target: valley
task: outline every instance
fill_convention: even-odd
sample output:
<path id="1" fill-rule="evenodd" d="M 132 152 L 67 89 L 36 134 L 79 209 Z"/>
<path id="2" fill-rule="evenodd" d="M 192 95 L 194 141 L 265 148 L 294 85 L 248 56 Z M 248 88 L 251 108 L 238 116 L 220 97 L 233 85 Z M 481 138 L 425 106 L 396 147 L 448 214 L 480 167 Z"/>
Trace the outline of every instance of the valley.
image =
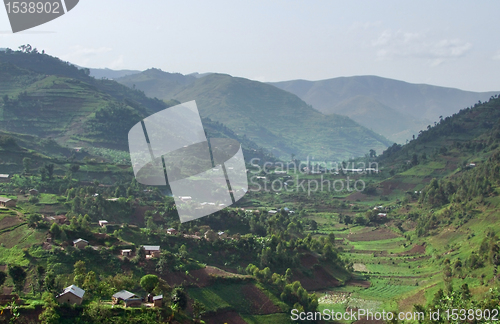
<path id="1" fill-rule="evenodd" d="M 16 323 L 284 323 L 432 323 L 429 313 L 451 309 L 499 310 L 500 211 L 500 99 L 496 94 L 467 108 L 458 107 L 403 144 L 394 143 L 342 115 L 323 115 L 294 95 L 267 84 L 221 74 L 198 76 L 167 75 L 149 70 L 140 74 L 146 84 L 156 77 L 166 78 L 157 90 L 177 81 L 165 98 L 149 98 L 146 91 L 126 87 L 112 80 L 91 78 L 89 72 L 45 54 L 15 51 L 0 53 L 0 277 L 2 290 L 0 321 Z M 248 192 L 236 203 L 206 217 L 181 224 L 169 186 L 145 186 L 135 181 L 127 145 L 128 129 L 147 116 L 192 98 L 197 99 L 208 138 L 232 138 L 242 143 L 249 182 Z M 361 311 L 424 314 L 424 319 L 371 320 L 367 317 L 322 321 L 311 319 L 293 320 L 293 312 L 342 314 Z M 76 303 L 62 297 L 72 285 L 85 290 Z M 492 323 L 496 320 L 484 318 L 470 322 Z M 444 319 L 440 322 L 463 323 L 461 319 Z M 134 74 L 122 78 L 135 83 Z"/>

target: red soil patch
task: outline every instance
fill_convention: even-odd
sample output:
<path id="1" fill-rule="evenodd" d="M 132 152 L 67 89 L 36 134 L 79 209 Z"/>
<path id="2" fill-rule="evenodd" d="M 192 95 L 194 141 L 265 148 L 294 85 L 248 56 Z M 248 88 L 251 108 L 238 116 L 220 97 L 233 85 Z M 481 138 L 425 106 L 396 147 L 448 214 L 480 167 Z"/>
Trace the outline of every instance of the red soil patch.
<path id="1" fill-rule="evenodd" d="M 369 232 L 360 233 L 348 234 L 347 239 L 353 242 L 360 241 L 374 241 L 390 239 L 394 238 L 399 237 L 398 235 L 393 232 L 389 230 L 384 228 L 380 228 Z"/>
<path id="2" fill-rule="evenodd" d="M 206 323 L 211 324 L 231 323 L 232 324 L 246 324 L 246 323 L 237 312 L 233 311 L 228 311 L 228 312 L 213 314 L 215 315 L 203 316 L 203 319 Z"/>
<path id="3" fill-rule="evenodd" d="M 400 190 L 404 192 L 408 191 L 412 189 L 417 185 L 415 184 L 396 181 L 386 180 L 388 181 L 383 181 L 379 186 L 382 190 L 382 195 L 388 195 L 392 193 L 392 191 L 396 190 Z"/>
<path id="4" fill-rule="evenodd" d="M 309 290 L 319 290 L 323 289 L 327 287 L 335 287 L 340 285 L 339 281 L 337 280 L 330 274 L 321 266 L 314 268 L 312 277 L 307 277 L 300 272 L 294 275 L 293 281 L 298 280 L 301 284 L 304 289 Z"/>
<path id="5" fill-rule="evenodd" d="M 346 283 L 349 286 L 353 286 L 365 288 L 365 289 L 370 287 L 371 286 L 371 282 L 363 280 L 351 280 Z"/>
<path id="6" fill-rule="evenodd" d="M 361 192 L 357 191 L 346 197 L 346 200 L 351 201 L 363 201 L 367 200 L 367 197 L 369 197 Z"/>
<path id="7" fill-rule="evenodd" d="M 316 264 L 318 263 L 318 259 L 314 256 L 310 254 L 307 254 L 302 256 L 301 255 L 300 262 L 302 266 L 307 268 L 311 268 Z"/>
<path id="8" fill-rule="evenodd" d="M 426 303 L 426 299 L 424 294 L 425 290 L 420 290 L 415 294 L 406 298 L 403 299 L 398 302 L 399 310 L 399 311 L 404 312 L 411 311 L 413 310 L 413 306 L 416 304 L 424 305 Z"/>
<path id="9" fill-rule="evenodd" d="M 251 301 L 252 314 L 263 315 L 277 313 L 281 311 L 262 291 L 252 284 L 248 284 L 242 288 L 242 292 L 247 300 Z"/>
<path id="10" fill-rule="evenodd" d="M 0 230 L 3 229 L 11 227 L 21 223 L 21 219 L 20 221 L 17 217 L 7 216 L 0 220 Z"/>
<path id="11" fill-rule="evenodd" d="M 425 254 L 426 249 L 425 246 L 421 245 L 415 245 L 411 250 L 401 253 L 401 255 L 412 255 Z"/>
<path id="12" fill-rule="evenodd" d="M 153 210 L 153 207 L 147 206 L 135 206 L 135 210 L 133 215 L 131 216 L 130 220 L 130 224 L 133 224 L 138 226 L 143 227 L 145 223 L 144 218 L 145 212 L 148 210 Z"/>

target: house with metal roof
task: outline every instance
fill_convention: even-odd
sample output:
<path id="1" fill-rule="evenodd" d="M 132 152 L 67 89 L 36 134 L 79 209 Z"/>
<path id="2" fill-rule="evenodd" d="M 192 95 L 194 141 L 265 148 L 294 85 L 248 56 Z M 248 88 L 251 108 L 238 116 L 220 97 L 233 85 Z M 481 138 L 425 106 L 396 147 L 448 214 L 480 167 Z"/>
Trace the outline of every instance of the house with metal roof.
<path id="1" fill-rule="evenodd" d="M 163 295 L 158 295 L 153 297 L 153 306 L 156 307 L 162 307 L 162 305 Z"/>
<path id="2" fill-rule="evenodd" d="M 62 293 L 57 296 L 56 295 L 56 300 L 60 303 L 64 303 L 81 305 L 85 291 L 82 289 L 74 285 L 72 285 L 65 288 L 64 289 Z"/>
<path id="3" fill-rule="evenodd" d="M 125 306 L 126 307 L 140 307 L 142 303 L 143 299 L 135 294 L 126 290 L 122 290 L 122 291 L 116 293 L 112 296 L 112 300 L 113 304 L 118 304 L 122 300 Z"/>
<path id="4" fill-rule="evenodd" d="M 146 256 L 153 257 L 160 257 L 160 246 L 144 245 L 143 247 L 146 253 Z"/>
<path id="5" fill-rule="evenodd" d="M 89 242 L 83 239 L 79 238 L 79 239 L 73 241 L 73 245 L 78 248 L 80 249 L 85 248 L 88 244 L 89 246 Z"/>
<path id="6" fill-rule="evenodd" d="M 0 197 L 0 207 L 16 207 L 16 201 L 12 199 L 4 197 Z"/>

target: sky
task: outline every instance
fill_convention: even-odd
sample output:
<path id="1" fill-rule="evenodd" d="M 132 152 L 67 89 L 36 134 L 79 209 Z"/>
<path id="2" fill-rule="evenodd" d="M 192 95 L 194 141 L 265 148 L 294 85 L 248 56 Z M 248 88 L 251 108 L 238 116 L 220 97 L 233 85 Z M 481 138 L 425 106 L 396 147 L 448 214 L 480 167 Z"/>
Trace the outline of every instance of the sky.
<path id="1" fill-rule="evenodd" d="M 153 67 L 169 72 L 192 73 L 218 72 L 265 82 L 300 79 L 317 80 L 356 75 L 375 75 L 415 83 L 423 83 L 474 91 L 500 91 L 500 1 L 494 1 L 393 1 L 261 0 L 243 1 L 237 0 L 183 1 L 155 0 L 81 0 L 74 9 L 57 19 L 26 31 L 13 34 L 5 10 L 0 10 L 0 47 L 16 49 L 23 44 L 29 44 L 49 54 L 78 65 L 93 68 L 127 69 L 144 70 Z"/>

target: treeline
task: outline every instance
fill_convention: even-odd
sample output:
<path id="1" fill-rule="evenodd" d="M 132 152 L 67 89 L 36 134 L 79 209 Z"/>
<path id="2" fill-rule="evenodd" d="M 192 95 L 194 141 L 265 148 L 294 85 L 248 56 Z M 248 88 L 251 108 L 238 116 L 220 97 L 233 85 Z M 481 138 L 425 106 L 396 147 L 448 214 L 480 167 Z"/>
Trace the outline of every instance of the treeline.
<path id="1" fill-rule="evenodd" d="M 293 309 L 297 309 L 300 312 L 315 312 L 319 304 L 315 293 L 308 294 L 299 281 L 291 282 L 292 278 L 292 271 L 289 267 L 284 275 L 272 272 L 269 267 L 267 267 L 261 270 L 256 266 L 250 263 L 245 270 L 247 274 L 252 275 L 260 282 L 266 285 L 272 291 L 283 301 Z"/>

